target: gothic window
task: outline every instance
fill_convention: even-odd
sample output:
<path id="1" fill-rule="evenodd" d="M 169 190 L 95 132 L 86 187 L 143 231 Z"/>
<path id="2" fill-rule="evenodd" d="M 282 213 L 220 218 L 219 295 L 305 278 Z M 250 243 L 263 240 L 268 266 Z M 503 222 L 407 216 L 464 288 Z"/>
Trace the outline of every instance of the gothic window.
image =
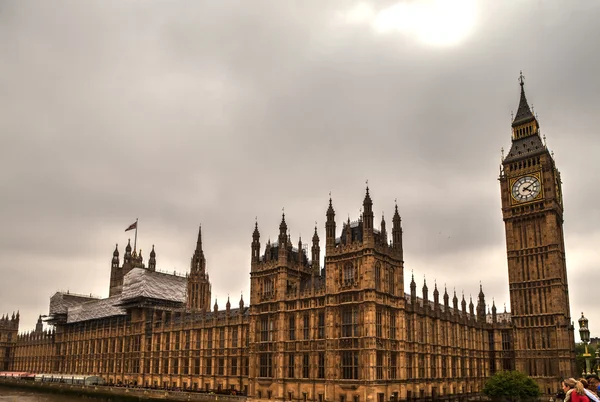
<path id="1" fill-rule="evenodd" d="M 348 263 L 344 266 L 343 273 L 343 285 L 346 286 L 354 284 L 355 280 L 355 269 L 352 263 Z"/>
<path id="2" fill-rule="evenodd" d="M 376 310 L 376 337 L 382 338 L 382 312 L 380 307 L 377 307 Z"/>
<path id="3" fill-rule="evenodd" d="M 376 376 L 379 380 L 383 379 L 383 353 L 381 352 L 377 352 L 376 359 Z"/>
<path id="4" fill-rule="evenodd" d="M 230 374 L 233 376 L 237 375 L 237 364 L 238 360 L 236 357 L 232 357 L 231 359 L 231 363 Z"/>
<path id="5" fill-rule="evenodd" d="M 426 367 L 425 364 L 425 355 L 423 354 L 419 354 L 418 357 L 418 377 L 421 378 L 425 378 Z"/>
<path id="6" fill-rule="evenodd" d="M 273 294 L 273 280 L 269 278 L 266 278 L 264 281 L 263 290 L 264 296 L 272 296 Z"/>
<path id="7" fill-rule="evenodd" d="M 205 374 L 208 375 L 212 375 L 212 358 L 210 357 L 205 359 Z"/>
<path id="8" fill-rule="evenodd" d="M 437 378 L 437 357 L 436 355 L 432 355 L 430 358 L 430 377 L 435 378 Z"/>
<path id="9" fill-rule="evenodd" d="M 413 369 L 413 354 L 411 353 L 407 353 L 407 361 L 406 366 L 407 372 L 406 374 L 408 379 L 410 379 L 414 378 Z"/>
<path id="10" fill-rule="evenodd" d="M 396 339 L 396 315 L 394 311 L 391 311 L 390 314 L 390 333 L 389 337 L 392 339 Z"/>
<path id="11" fill-rule="evenodd" d="M 392 352 L 390 358 L 390 371 L 389 378 L 393 380 L 397 378 L 397 353 L 393 352 Z"/>
<path id="12" fill-rule="evenodd" d="M 303 315 L 303 339 L 305 340 L 309 340 L 310 338 L 310 319 L 308 313 Z"/>
<path id="13" fill-rule="evenodd" d="M 272 377 L 272 354 L 270 353 L 261 353 L 259 356 L 259 371 L 260 377 Z"/>
<path id="14" fill-rule="evenodd" d="M 303 356 L 302 369 L 303 378 L 309 378 L 310 370 L 309 358 L 309 354 L 308 353 L 304 353 Z"/>
<path id="15" fill-rule="evenodd" d="M 381 290 L 381 263 L 377 262 L 376 266 L 375 267 L 375 286 L 376 290 Z"/>
<path id="16" fill-rule="evenodd" d="M 238 346 L 238 328 L 236 327 L 235 326 L 232 330 L 231 341 L 231 345 L 233 348 L 237 348 Z"/>
<path id="17" fill-rule="evenodd" d="M 325 313 L 321 310 L 318 314 L 318 331 L 317 335 L 318 339 L 324 339 L 325 337 Z"/>
<path id="18" fill-rule="evenodd" d="M 342 309 L 342 337 L 358 337 L 358 310 L 357 306 L 343 306 Z"/>
<path id="19" fill-rule="evenodd" d="M 212 329 L 208 329 L 207 332 L 207 349 L 211 350 L 213 347 L 213 342 Z"/>
<path id="20" fill-rule="evenodd" d="M 441 359 L 442 359 L 441 364 L 441 377 L 443 378 L 447 377 L 447 361 L 448 357 L 446 356 L 442 356 Z"/>
<path id="21" fill-rule="evenodd" d="M 265 342 L 270 341 L 269 326 L 270 322 L 268 317 L 266 316 L 260 318 L 260 340 L 261 342 Z"/>
<path id="22" fill-rule="evenodd" d="M 289 325 L 289 340 L 293 340 L 292 341 L 296 339 L 295 333 L 296 327 L 296 325 L 295 316 L 293 312 L 289 317 L 289 321 L 288 319 Z"/>
<path id="23" fill-rule="evenodd" d="M 219 348 L 224 348 L 225 346 L 225 328 L 223 327 L 222 326 L 219 330 Z"/>
<path id="24" fill-rule="evenodd" d="M 358 351 L 343 351 L 342 354 L 342 379 L 358 379 L 358 362 L 359 358 Z"/>
<path id="25" fill-rule="evenodd" d="M 392 268 L 390 268 L 389 273 L 389 293 L 393 295 L 395 294 L 395 284 L 394 269 Z"/>
<path id="26" fill-rule="evenodd" d="M 294 374 L 295 366 L 295 355 L 292 353 L 291 352 L 288 356 L 288 378 L 295 378 L 295 372 Z"/>
<path id="27" fill-rule="evenodd" d="M 324 352 L 320 352 L 318 356 L 318 378 L 325 378 L 325 354 Z"/>

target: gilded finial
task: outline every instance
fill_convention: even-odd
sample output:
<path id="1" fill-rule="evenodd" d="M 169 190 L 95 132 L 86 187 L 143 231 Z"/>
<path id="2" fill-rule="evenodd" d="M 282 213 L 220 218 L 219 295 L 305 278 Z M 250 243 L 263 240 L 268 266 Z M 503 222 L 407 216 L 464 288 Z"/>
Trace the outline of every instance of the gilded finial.
<path id="1" fill-rule="evenodd" d="M 522 72 L 522 69 L 520 72 L 519 81 L 521 86 L 525 85 L 524 84 L 524 80 L 525 78 Z"/>

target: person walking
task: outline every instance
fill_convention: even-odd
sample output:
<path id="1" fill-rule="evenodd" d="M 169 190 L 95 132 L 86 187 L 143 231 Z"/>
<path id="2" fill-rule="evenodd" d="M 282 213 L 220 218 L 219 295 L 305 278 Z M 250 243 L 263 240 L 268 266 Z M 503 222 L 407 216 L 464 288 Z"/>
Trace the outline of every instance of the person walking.
<path id="1" fill-rule="evenodd" d="M 564 402 L 590 402 L 590 400 L 586 394 L 585 389 L 582 383 L 578 381 L 573 378 L 569 378 L 562 381 L 562 388 L 565 393 L 565 397 Z"/>

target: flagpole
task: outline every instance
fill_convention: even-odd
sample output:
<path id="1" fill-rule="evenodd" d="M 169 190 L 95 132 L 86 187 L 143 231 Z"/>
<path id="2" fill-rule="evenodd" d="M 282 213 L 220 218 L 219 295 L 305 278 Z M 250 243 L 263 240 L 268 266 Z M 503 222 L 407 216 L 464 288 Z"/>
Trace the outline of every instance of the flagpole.
<path id="1" fill-rule="evenodd" d="M 134 252 L 136 252 L 137 237 L 138 225 L 138 218 L 136 218 L 136 226 L 135 230 L 134 245 Z"/>

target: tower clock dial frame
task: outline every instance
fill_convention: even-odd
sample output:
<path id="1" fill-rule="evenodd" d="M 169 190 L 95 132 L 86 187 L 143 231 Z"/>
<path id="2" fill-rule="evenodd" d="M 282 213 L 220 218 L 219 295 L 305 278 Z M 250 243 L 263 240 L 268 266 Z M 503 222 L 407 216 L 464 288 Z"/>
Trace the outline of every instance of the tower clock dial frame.
<path id="1" fill-rule="evenodd" d="M 510 182 L 510 192 L 512 200 L 512 204 L 521 204 L 535 201 L 543 196 L 540 173 L 540 171 L 532 174 L 528 174 L 513 178 Z"/>

